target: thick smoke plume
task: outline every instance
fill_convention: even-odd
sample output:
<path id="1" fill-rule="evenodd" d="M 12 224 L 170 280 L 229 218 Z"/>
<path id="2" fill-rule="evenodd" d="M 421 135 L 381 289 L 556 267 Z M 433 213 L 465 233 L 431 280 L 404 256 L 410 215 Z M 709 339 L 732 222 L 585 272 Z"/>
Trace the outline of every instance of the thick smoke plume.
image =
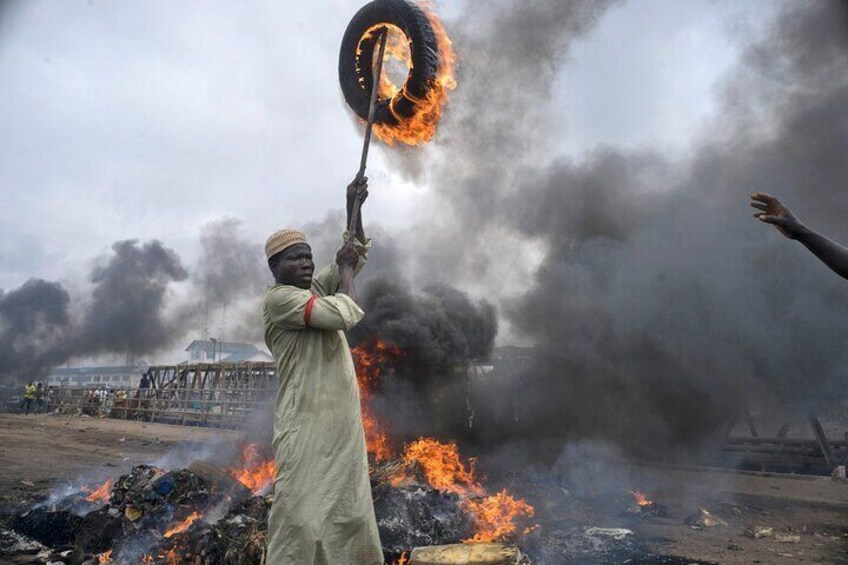
<path id="1" fill-rule="evenodd" d="M 172 321 L 165 319 L 163 310 L 169 283 L 184 280 L 188 275 L 176 253 L 156 241 L 140 244 L 135 240 L 115 242 L 112 247 L 113 254 L 105 265 L 95 267 L 89 277 L 93 284 L 92 299 L 79 329 L 75 332 L 74 345 L 75 351 L 89 353 L 122 352 L 138 355 L 167 346 L 182 329 L 180 320 Z"/>
<path id="2" fill-rule="evenodd" d="M 399 350 L 400 356 L 389 356 L 389 363 L 384 367 L 377 397 L 371 401 L 371 408 L 380 420 L 388 425 L 395 437 L 410 439 L 423 434 L 447 433 L 456 439 L 456 429 L 464 418 L 465 401 L 463 376 L 470 362 L 482 362 L 489 358 L 497 331 L 497 316 L 494 306 L 485 300 L 473 301 L 467 294 L 445 285 L 428 286 L 421 291 L 413 291 L 409 284 L 394 275 L 370 280 L 360 297 L 360 302 L 367 315 L 348 335 L 352 346 L 374 351 L 377 339 Z"/>
<path id="3" fill-rule="evenodd" d="M 603 146 L 577 162 L 551 156 L 557 133 L 543 123 L 550 104 L 550 85 L 563 60 L 569 41 L 587 29 L 607 5 L 592 3 L 527 2 L 518 7 L 497 2 L 460 21 L 456 48 L 463 56 L 462 90 L 454 99 L 440 150 L 408 168 L 426 171 L 451 207 L 427 248 L 420 272 L 432 279 L 448 278 L 502 300 L 513 332 L 538 346 L 534 362 L 515 377 L 525 384 L 515 391 L 519 416 L 509 432 L 525 439 L 592 437 L 615 441 L 628 450 L 697 443 L 745 403 L 756 400 L 764 391 L 778 395 L 802 413 L 844 383 L 848 313 L 844 284 L 800 248 L 749 217 L 748 194 L 759 189 L 780 194 L 805 220 L 846 241 L 844 181 L 848 176 L 848 8 L 843 2 L 783 3 L 767 36 L 751 44 L 724 86 L 720 116 L 697 145 L 692 160 L 674 161 L 648 149 L 633 152 Z M 504 288 L 505 268 L 519 273 L 525 287 Z M 541 265 L 525 280 L 532 250 L 541 251 Z"/>
<path id="4" fill-rule="evenodd" d="M 151 353 L 168 346 L 185 331 L 184 319 L 168 319 L 166 312 L 169 284 L 186 279 L 187 275 L 177 254 L 157 241 L 140 244 L 132 239 L 113 243 L 112 254 L 92 269 L 89 278 L 92 285 L 90 299 L 85 302 L 81 314 L 73 317 L 69 293 L 59 283 L 33 279 L 16 289 L 0 296 L 0 379 L 40 378 L 44 372 L 73 358 L 107 353 L 137 355 Z"/>
<path id="5" fill-rule="evenodd" d="M 414 293 L 408 285 L 395 279 L 376 279 L 366 286 L 361 302 L 367 316 L 350 333 L 351 344 L 358 344 L 376 336 L 402 349 L 404 357 L 403 365 L 418 384 L 424 386 L 428 378 L 440 377 L 454 365 L 474 360 L 481 361 L 488 358 L 497 332 L 497 319 L 494 306 L 485 300 L 475 303 L 464 293 L 446 286 L 427 287 L 420 293 Z"/>
<path id="6" fill-rule="evenodd" d="M 31 279 L 19 288 L 4 294 L 0 292 L 0 379 L 10 376 L 27 376 L 40 371 L 42 367 L 62 362 L 67 358 L 67 353 L 63 346 L 70 321 L 68 309 L 70 298 L 66 290 L 59 284 L 38 279 Z"/>

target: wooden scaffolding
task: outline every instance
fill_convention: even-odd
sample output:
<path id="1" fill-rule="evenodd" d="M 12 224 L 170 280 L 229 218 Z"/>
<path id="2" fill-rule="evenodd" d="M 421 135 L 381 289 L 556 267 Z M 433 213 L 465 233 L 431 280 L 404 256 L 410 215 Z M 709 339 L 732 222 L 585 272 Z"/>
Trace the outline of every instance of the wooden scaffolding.
<path id="1" fill-rule="evenodd" d="M 277 375 L 274 363 L 266 362 L 221 363 L 182 365 L 163 365 L 151 366 L 145 374 L 150 387 L 129 391 L 125 399 L 116 398 L 108 411 L 111 417 L 188 425 L 235 427 L 249 420 L 258 409 L 274 398 L 277 387 Z"/>

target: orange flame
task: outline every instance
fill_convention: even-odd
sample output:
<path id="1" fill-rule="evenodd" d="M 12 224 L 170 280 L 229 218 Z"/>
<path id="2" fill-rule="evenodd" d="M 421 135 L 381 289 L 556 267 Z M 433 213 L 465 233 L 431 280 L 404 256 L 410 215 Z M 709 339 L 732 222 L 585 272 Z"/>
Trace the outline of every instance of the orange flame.
<path id="1" fill-rule="evenodd" d="M 154 561 L 154 559 L 152 555 L 147 554 L 143 554 L 141 561 L 143 565 L 152 565 Z"/>
<path id="2" fill-rule="evenodd" d="M 448 91 L 456 88 L 457 84 L 454 73 L 456 58 L 451 40 L 448 36 L 440 19 L 426 2 L 418 3 L 430 22 L 437 40 L 440 61 L 436 76 L 431 82 L 426 98 L 422 99 L 415 98 L 406 88 L 406 81 L 399 87 L 389 80 L 387 71 L 382 73 L 378 92 L 380 99 L 389 99 L 389 109 L 397 120 L 397 124 L 374 124 L 373 133 L 389 146 L 399 142 L 414 146 L 428 142 L 433 138 L 444 107 L 448 99 Z M 387 38 L 384 59 L 384 70 L 394 61 L 406 67 L 407 71 L 412 68 L 410 41 L 398 27 L 388 23 L 378 23 L 367 30 L 359 43 L 369 38 L 379 29 L 386 27 L 389 34 Z M 395 107 L 402 97 L 414 104 L 413 115 L 405 118 L 397 113 Z"/>
<path id="3" fill-rule="evenodd" d="M 366 444 L 367 452 L 373 455 L 374 461 L 381 462 L 390 460 L 394 455 L 394 450 L 387 432 L 381 430 L 381 424 L 371 412 L 367 405 L 363 404 L 361 409 L 363 425 L 366 439 Z"/>
<path id="4" fill-rule="evenodd" d="M 382 378 L 387 366 L 402 358 L 403 354 L 400 349 L 378 338 L 372 338 L 353 348 L 351 352 L 353 356 L 360 393 L 363 426 L 365 431 L 367 452 L 373 455 L 375 461 L 380 462 L 390 460 L 394 455 L 394 450 L 387 432 L 371 411 L 368 402 L 376 391 Z"/>
<path id="5" fill-rule="evenodd" d="M 198 511 L 194 511 L 180 523 L 166 531 L 163 537 L 168 538 L 185 531 L 196 521 L 202 516 Z"/>
<path id="6" fill-rule="evenodd" d="M 376 337 L 367 340 L 351 350 L 354 361 L 360 392 L 362 398 L 370 398 L 376 391 L 387 366 L 400 360 L 403 356 L 403 352 L 397 347 Z"/>
<path id="7" fill-rule="evenodd" d="M 165 565 L 181 565 L 183 561 L 182 562 L 181 556 L 176 549 L 173 548 L 168 550 L 166 554 L 159 553 L 159 558 L 164 560 Z"/>
<path id="8" fill-rule="evenodd" d="M 420 467 L 428 484 L 434 488 L 457 494 L 460 498 L 460 506 L 464 511 L 472 514 L 475 530 L 474 537 L 464 541 L 477 542 L 495 541 L 514 533 L 517 529 L 519 521 L 532 517 L 535 512 L 535 508 L 522 499 L 516 499 L 505 490 L 493 495 L 487 495 L 486 490 L 476 479 L 473 459 L 467 466 L 461 460 L 455 443 L 441 443 L 431 438 L 420 438 L 414 442 L 405 446 L 404 459 L 407 466 L 417 463 Z M 400 484 L 409 479 L 402 476 L 394 479 L 393 484 Z"/>
<path id="9" fill-rule="evenodd" d="M 458 495 L 463 511 L 472 514 L 476 534 L 469 541 L 494 541 L 514 533 L 520 521 L 533 516 L 536 510 L 523 499 L 516 499 L 505 490 L 491 496 L 475 477 L 474 459 L 463 463 L 455 442 L 442 443 L 432 438 L 420 438 L 404 447 L 403 459 L 407 470 L 417 465 L 421 470 L 424 479 L 431 487 Z M 376 392 L 387 366 L 402 358 L 404 353 L 398 348 L 378 338 L 373 338 L 352 349 L 362 401 L 362 414 L 368 450 L 378 462 L 389 459 L 394 455 L 388 435 L 382 428 L 380 423 L 368 409 L 368 401 Z M 401 473 L 392 478 L 392 485 L 397 486 L 413 481 L 414 477 Z M 408 562 L 404 553 L 396 565 L 400 565 Z"/>
<path id="10" fill-rule="evenodd" d="M 97 558 L 98 560 L 98 564 L 103 564 L 112 563 L 111 555 L 113 550 L 108 550 L 108 551 L 98 554 Z"/>
<path id="11" fill-rule="evenodd" d="M 414 442 L 405 446 L 404 455 L 404 461 L 408 467 L 417 462 L 421 467 L 425 478 L 429 485 L 437 489 L 462 495 L 473 495 L 480 496 L 485 493 L 483 487 L 477 483 L 474 477 L 474 469 L 473 460 L 467 468 L 461 461 L 456 444 L 452 442 L 444 444 L 432 438 L 420 438 Z"/>
<path id="12" fill-rule="evenodd" d="M 392 565 L 408 565 L 410 562 L 408 556 L 408 552 L 404 551 L 398 559 L 398 560 L 394 561 Z"/>
<path id="13" fill-rule="evenodd" d="M 469 510 L 473 513 L 475 525 L 477 531 L 471 540 L 465 541 L 482 542 L 492 542 L 503 538 L 515 532 L 517 528 L 517 521 L 532 517 L 535 513 L 535 508 L 522 499 L 516 499 L 504 489 L 497 494 L 484 497 L 480 499 L 469 499 L 466 503 Z"/>
<path id="14" fill-rule="evenodd" d="M 239 468 L 229 468 L 227 473 L 250 489 L 256 495 L 262 495 L 270 491 L 275 477 L 275 463 L 273 459 L 266 459 L 261 454 L 258 444 L 254 443 L 246 443 L 242 451 L 242 462 Z"/>
<path id="15" fill-rule="evenodd" d="M 109 501 L 110 497 L 110 492 L 113 484 L 113 480 L 107 480 L 99 487 L 93 490 L 86 487 L 83 488 L 83 492 L 88 492 L 89 494 L 86 498 L 87 501 L 94 503 L 105 503 Z"/>
<path id="16" fill-rule="evenodd" d="M 645 494 L 637 490 L 631 490 L 630 493 L 633 497 L 638 506 L 643 507 L 653 506 L 655 503 L 647 498 Z"/>

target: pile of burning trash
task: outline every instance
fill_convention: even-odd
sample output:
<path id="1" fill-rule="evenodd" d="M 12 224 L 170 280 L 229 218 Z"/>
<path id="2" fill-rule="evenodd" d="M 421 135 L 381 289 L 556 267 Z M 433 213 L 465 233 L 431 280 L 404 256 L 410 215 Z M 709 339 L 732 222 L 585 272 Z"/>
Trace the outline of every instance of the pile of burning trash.
<path id="1" fill-rule="evenodd" d="M 96 488 L 77 488 L 15 515 L 10 523 L 12 530 L 0 530 L 0 561 L 9 556 L 13 564 L 68 565 L 133 564 L 162 565 L 262 564 L 266 542 L 268 514 L 272 501 L 273 464 L 261 457 L 255 445 L 245 448 L 240 466 L 224 470 L 205 461 L 193 461 L 188 467 L 169 470 L 141 464 L 113 481 L 107 481 Z M 406 446 L 407 458 L 371 466 L 372 491 L 386 564 L 399 565 L 410 563 L 440 563 L 453 561 L 431 561 L 424 552 L 455 543 L 484 548 L 487 544 L 467 544 L 476 541 L 506 541 L 519 543 L 521 548 L 497 546 L 520 559 L 509 559 L 508 563 L 573 565 L 578 563 L 687 564 L 694 561 L 652 554 L 630 529 L 619 527 L 588 527 L 579 525 L 590 517 L 577 499 L 547 477 L 535 477 L 529 486 L 539 491 L 534 499 L 545 500 L 541 516 L 533 516 L 529 504 L 502 491 L 490 496 L 473 477 L 473 469 L 460 460 L 453 445 L 423 442 Z M 613 505 L 630 522 L 667 516 L 667 508 L 637 491 Z M 597 523 L 621 522 L 598 517 Z M 422 450 L 433 453 L 424 458 Z M 409 456 L 418 452 L 420 460 Z M 460 554 L 462 546 L 452 546 Z"/>
<path id="2" fill-rule="evenodd" d="M 246 444 L 241 461 L 225 471 L 205 461 L 194 461 L 185 469 L 162 469 L 147 465 L 136 466 L 129 473 L 95 487 L 78 487 L 17 515 L 11 522 L 12 531 L 0 532 L 0 557 L 25 546 L 34 563 L 73 564 L 111 563 L 144 564 L 261 564 L 266 542 L 267 516 L 273 497 L 270 493 L 275 472 L 273 460 L 255 444 Z M 441 442 L 433 438 L 420 438 L 401 446 L 389 436 L 382 422 L 372 415 L 369 403 L 391 361 L 403 353 L 375 339 L 353 350 L 363 403 L 363 418 L 370 461 L 372 491 L 386 563 L 407 563 L 410 552 L 417 547 L 470 542 L 514 541 L 532 528 L 533 506 L 503 490 L 490 494 L 476 476 L 473 461 L 463 461 L 454 442 Z M 17 532 L 28 537 L 18 541 Z"/>
<path id="3" fill-rule="evenodd" d="M 158 564 L 199 563 L 260 563 L 263 554 L 269 497 L 254 494 L 250 489 L 204 462 L 195 462 L 186 469 L 167 471 L 150 465 L 138 465 L 129 473 L 87 494 L 84 490 L 64 497 L 51 504 L 41 504 L 16 516 L 11 524 L 14 530 L 40 543 L 37 554 L 33 556 L 31 563 L 91 564 L 96 563 Z"/>
<path id="4" fill-rule="evenodd" d="M 26 536 L 5 541 L 7 556 L 17 551 L 30 556 L 29 563 L 78 564 L 260 564 L 265 547 L 268 512 L 272 501 L 273 462 L 259 457 L 257 447 L 251 443 L 244 451 L 242 465 L 225 471 L 205 461 L 194 461 L 185 469 L 164 470 L 151 465 L 138 465 L 128 473 L 94 488 L 81 487 L 20 513 L 11 520 L 12 533 Z M 405 563 L 410 550 L 416 547 L 456 543 L 481 538 L 502 538 L 501 533 L 518 529 L 499 523 L 490 535 L 482 525 L 492 518 L 474 514 L 503 501 L 503 492 L 488 498 L 456 455 L 455 446 L 434 444 L 429 449 L 445 448 L 440 464 L 466 475 L 454 488 L 435 488 L 427 482 L 436 480 L 432 466 L 415 460 L 386 463 L 372 468 L 372 490 L 387 563 Z"/>

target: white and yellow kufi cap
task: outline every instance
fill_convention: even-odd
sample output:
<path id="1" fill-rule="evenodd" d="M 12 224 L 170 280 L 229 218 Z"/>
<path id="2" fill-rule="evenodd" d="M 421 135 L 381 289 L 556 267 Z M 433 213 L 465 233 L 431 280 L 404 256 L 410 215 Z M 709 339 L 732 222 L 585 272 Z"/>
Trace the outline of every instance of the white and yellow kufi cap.
<path id="1" fill-rule="evenodd" d="M 269 259 L 276 254 L 281 252 L 290 247 L 297 244 L 308 244 L 305 235 L 300 231 L 292 229 L 282 229 L 273 233 L 266 241 L 265 248 L 266 258 Z"/>

